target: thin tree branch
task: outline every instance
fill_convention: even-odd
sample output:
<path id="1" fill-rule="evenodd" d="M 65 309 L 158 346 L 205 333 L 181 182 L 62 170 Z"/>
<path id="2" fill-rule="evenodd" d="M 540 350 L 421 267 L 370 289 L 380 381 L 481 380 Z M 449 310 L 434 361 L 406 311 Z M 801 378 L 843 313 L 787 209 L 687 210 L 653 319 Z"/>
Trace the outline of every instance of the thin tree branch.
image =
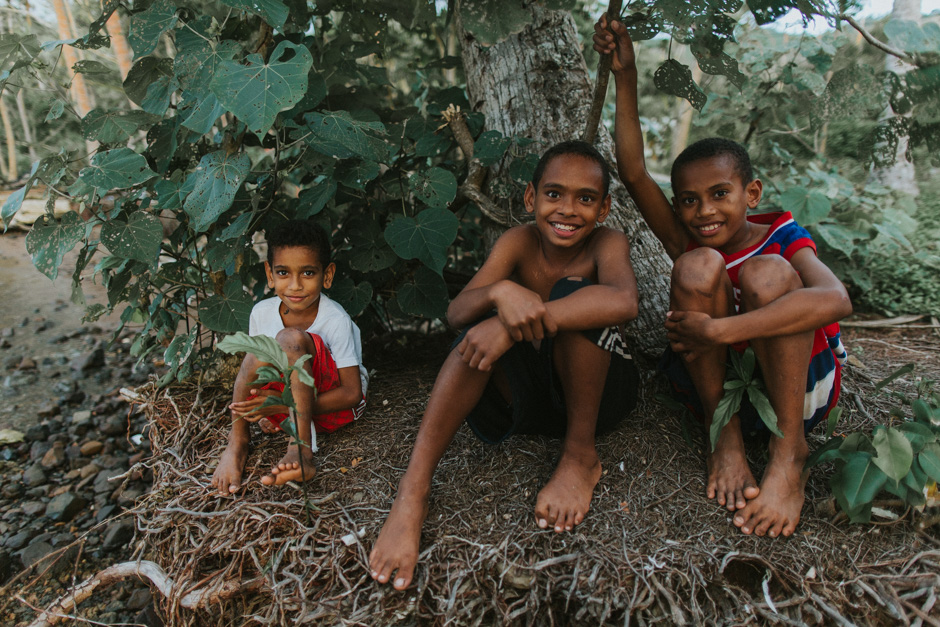
<path id="1" fill-rule="evenodd" d="M 915 63 L 913 56 L 901 50 L 892 47 L 876 38 L 869 32 L 851 16 L 843 13 L 838 16 L 838 19 L 846 21 L 861 34 L 868 43 L 886 53 L 911 63 Z"/>
<path id="2" fill-rule="evenodd" d="M 474 150 L 474 141 L 466 124 L 465 116 L 458 107 L 451 105 L 442 114 L 446 123 L 451 129 L 468 163 L 468 172 L 466 180 L 458 189 L 458 193 L 478 206 L 483 214 L 498 224 L 505 226 L 512 226 L 507 212 L 499 207 L 483 192 L 481 187 L 486 176 L 487 171 L 478 160 L 473 158 Z"/>
<path id="3" fill-rule="evenodd" d="M 603 107 L 606 97 L 612 59 L 612 55 L 600 55 L 595 86 L 591 108 L 587 120 L 582 138 L 585 142 L 593 144 L 596 137 Z M 611 0 L 606 13 L 609 26 L 611 20 L 619 18 L 622 6 L 622 0 Z"/>

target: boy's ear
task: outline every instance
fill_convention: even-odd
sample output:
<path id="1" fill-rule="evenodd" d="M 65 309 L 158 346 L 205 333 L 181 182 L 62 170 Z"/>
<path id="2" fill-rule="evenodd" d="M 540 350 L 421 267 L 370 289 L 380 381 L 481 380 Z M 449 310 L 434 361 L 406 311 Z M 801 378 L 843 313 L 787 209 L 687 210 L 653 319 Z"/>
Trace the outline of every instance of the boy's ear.
<path id="1" fill-rule="evenodd" d="M 534 203 L 536 190 L 533 184 L 529 182 L 524 193 L 524 200 L 525 208 L 528 213 L 534 212 Z"/>
<path id="2" fill-rule="evenodd" d="M 610 194 L 608 194 L 603 201 L 596 222 L 601 224 L 606 218 L 609 214 L 611 206 L 612 199 Z"/>
<path id="3" fill-rule="evenodd" d="M 762 182 L 758 179 L 754 178 L 745 188 L 748 207 L 750 209 L 756 208 L 762 197 Z"/>
<path id="4" fill-rule="evenodd" d="M 268 261 L 264 261 L 265 272 L 267 279 L 267 284 L 269 288 L 274 288 L 274 279 L 272 270 Z"/>
<path id="5" fill-rule="evenodd" d="M 324 275 L 323 288 L 328 290 L 331 286 L 335 273 L 336 268 L 335 264 L 331 262 L 324 270 Z"/>

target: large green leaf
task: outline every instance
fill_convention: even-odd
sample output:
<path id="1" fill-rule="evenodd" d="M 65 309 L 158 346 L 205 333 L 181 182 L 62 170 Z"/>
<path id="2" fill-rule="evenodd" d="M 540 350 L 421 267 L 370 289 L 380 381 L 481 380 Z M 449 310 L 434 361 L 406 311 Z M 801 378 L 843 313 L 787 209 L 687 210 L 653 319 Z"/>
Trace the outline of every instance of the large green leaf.
<path id="1" fill-rule="evenodd" d="M 382 163 L 388 160 L 391 146 L 385 141 L 386 130 L 382 122 L 356 120 L 348 111 L 332 111 L 327 113 L 312 113 L 306 116 L 308 135 L 305 140 L 313 149 L 322 154 L 342 159 L 356 156 L 375 162 Z"/>
<path id="2" fill-rule="evenodd" d="M 100 142 L 105 144 L 112 143 L 125 143 L 131 135 L 143 126 L 156 123 L 160 119 L 143 111 L 127 111 L 115 110 L 109 111 L 97 108 L 89 112 L 82 120 L 81 124 L 83 137 L 87 140 Z"/>
<path id="3" fill-rule="evenodd" d="M 430 207 L 444 208 L 455 198 L 457 189 L 457 181 L 453 174 L 447 170 L 438 167 L 434 167 L 424 171 L 419 171 L 409 177 L 409 187 L 415 196 Z"/>
<path id="4" fill-rule="evenodd" d="M 27 183 L 9 195 L 0 210 L 0 218 L 2 218 L 4 229 L 4 233 L 8 228 L 10 223 L 15 215 L 21 207 L 26 194 L 31 186 Z"/>
<path id="5" fill-rule="evenodd" d="M 787 189 L 780 197 L 780 203 L 784 211 L 788 211 L 792 213 L 795 220 L 803 226 L 813 225 L 828 217 L 831 210 L 831 202 L 826 196 L 817 191 L 810 191 L 803 187 L 798 186 Z"/>
<path id="6" fill-rule="evenodd" d="M 329 178 L 324 180 L 315 186 L 307 189 L 300 193 L 296 213 L 296 219 L 307 219 L 319 213 L 333 197 L 336 193 L 337 187 L 335 180 Z"/>
<path id="7" fill-rule="evenodd" d="M 204 155 L 195 171 L 186 180 L 180 192 L 188 194 L 183 206 L 186 213 L 192 218 L 193 228 L 196 232 L 203 232 L 217 220 L 231 205 L 238 190 L 248 175 L 251 163 L 249 157 L 243 153 L 227 153 L 223 150 Z"/>
<path id="8" fill-rule="evenodd" d="M 245 64 L 229 61 L 220 62 L 211 84 L 212 90 L 224 106 L 246 124 L 249 130 L 262 138 L 271 127 L 278 113 L 291 108 L 303 97 L 307 89 L 307 75 L 312 65 L 312 56 L 306 47 L 283 40 L 275 49 L 266 64 L 260 54 L 248 55 Z"/>
<path id="9" fill-rule="evenodd" d="M 798 3 L 792 0 L 748 0 L 748 6 L 755 18 L 758 25 L 768 24 L 785 15 L 793 8 L 797 7 Z"/>
<path id="10" fill-rule="evenodd" d="M 940 443 L 934 442 L 926 445 L 918 456 L 918 462 L 925 473 L 934 481 L 940 483 Z"/>
<path id="11" fill-rule="evenodd" d="M 157 261 L 163 236 L 162 225 L 157 217 L 144 211 L 139 211 L 132 214 L 126 222 L 118 219 L 109 219 L 101 228 L 101 240 L 111 253 L 120 257 L 137 260 L 147 264 L 153 264 Z"/>
<path id="12" fill-rule="evenodd" d="M 843 458 L 839 450 L 842 443 L 842 438 L 838 437 L 831 437 L 825 444 L 814 451 L 807 460 L 805 467 L 808 468 L 823 463 Z"/>
<path id="13" fill-rule="evenodd" d="M 846 256 L 851 256 L 854 249 L 854 244 L 855 240 L 865 238 L 865 234 L 850 229 L 841 224 L 821 222 L 815 225 L 815 231 L 823 241 L 835 250 L 842 251 Z"/>
<path id="14" fill-rule="evenodd" d="M 360 159 L 353 162 L 345 162 L 342 167 L 337 169 L 336 180 L 340 183 L 349 188 L 361 191 L 365 191 L 367 184 L 380 175 L 381 171 L 381 166 L 377 163 L 373 161 Z"/>
<path id="15" fill-rule="evenodd" d="M 415 273 L 414 280 L 401 286 L 398 291 L 397 300 L 400 307 L 404 313 L 427 318 L 439 318 L 445 316 L 447 305 L 447 286 L 439 275 L 424 267 L 419 267 Z"/>
<path id="16" fill-rule="evenodd" d="M 916 422 L 903 422 L 895 428 L 900 432 L 911 442 L 912 452 L 916 454 L 920 453 L 927 444 L 937 441 L 937 436 L 929 426 Z"/>
<path id="17" fill-rule="evenodd" d="M 924 22 L 922 27 L 917 22 L 908 20 L 899 20 L 891 19 L 884 27 L 885 34 L 894 45 L 909 53 L 940 53 L 940 26 L 931 22 Z"/>
<path id="18" fill-rule="evenodd" d="M 726 390 L 719 402 L 714 413 L 709 430 L 710 450 L 714 451 L 716 446 L 722 429 L 729 423 L 731 419 L 740 409 L 744 391 L 743 387 L 732 390 Z"/>
<path id="19" fill-rule="evenodd" d="M 385 229 L 385 238 L 396 254 L 405 259 L 419 259 L 440 275 L 447 260 L 447 249 L 456 237 L 459 221 L 452 213 L 441 209 L 428 209 L 418 214 L 417 219 L 404 217 L 393 220 Z"/>
<path id="20" fill-rule="evenodd" d="M 329 291 L 329 295 L 342 306 L 351 317 L 358 316 L 372 300 L 373 289 L 370 283 L 364 281 L 356 285 L 352 279 L 348 277 L 344 277 L 334 281 Z"/>
<path id="21" fill-rule="evenodd" d="M 513 34 L 520 32 L 528 24 L 532 17 L 529 11 L 524 7 L 522 0 L 465 0 L 461 3 L 460 12 L 461 22 L 466 30 L 474 35 L 478 42 L 484 46 L 488 46 L 499 42 Z"/>
<path id="22" fill-rule="evenodd" d="M 495 164 L 501 159 L 511 144 L 511 140 L 503 136 L 499 131 L 493 130 L 488 130 L 481 134 L 474 143 L 474 158 L 480 161 L 481 165 L 488 167 Z"/>
<path id="23" fill-rule="evenodd" d="M 289 364 L 287 355 L 275 339 L 264 335 L 250 336 L 243 332 L 236 332 L 235 334 L 224 338 L 216 344 L 217 348 L 229 354 L 244 352 L 254 354 L 260 361 L 271 364 L 283 373 L 287 371 Z"/>
<path id="24" fill-rule="evenodd" d="M 209 133 L 221 115 L 225 113 L 225 109 L 212 91 L 206 91 L 201 94 L 185 91 L 179 109 L 182 119 L 181 124 L 187 128 L 201 135 Z"/>
<path id="25" fill-rule="evenodd" d="M 148 97 L 148 93 L 152 93 L 155 88 L 162 84 L 167 85 L 169 79 L 173 78 L 173 61 L 169 59 L 153 57 L 145 57 L 135 62 L 124 81 L 123 85 L 125 93 L 134 103 L 142 106 Z M 162 115 L 165 111 L 155 112 L 155 114 Z"/>
<path id="26" fill-rule="evenodd" d="M 157 175 L 150 169 L 146 159 L 141 155 L 128 148 L 120 148 L 99 153 L 92 158 L 90 165 L 80 171 L 79 177 L 83 182 L 104 192 L 111 190 L 128 188 L 142 183 Z"/>
<path id="27" fill-rule="evenodd" d="M 164 361 L 171 369 L 178 369 L 185 362 L 189 359 L 198 336 L 198 327 L 194 326 L 188 334 L 182 333 L 174 336 L 164 353 Z"/>
<path id="28" fill-rule="evenodd" d="M 24 35 L 10 33 L 0 34 L 0 68 L 1 68 L 12 62 L 11 71 L 27 65 L 41 52 L 41 46 L 37 36 L 32 34 Z"/>
<path id="29" fill-rule="evenodd" d="M 177 22 L 176 7 L 166 0 L 156 0 L 145 11 L 132 15 L 128 37 L 128 42 L 135 53 L 135 60 L 148 55 L 154 51 L 163 33 L 173 28 Z"/>
<path id="30" fill-rule="evenodd" d="M 26 248 L 31 257 L 35 267 L 41 272 L 53 280 L 57 277 L 57 273 L 65 254 L 71 250 L 84 237 L 86 225 L 76 213 L 70 211 L 62 216 L 61 220 L 57 222 L 46 215 L 34 224 L 26 238 Z"/>
<path id="31" fill-rule="evenodd" d="M 289 11 L 288 6 L 278 0 L 220 0 L 225 4 L 234 8 L 256 15 L 260 17 L 271 26 L 277 29 L 282 29 L 289 15 Z"/>
<path id="32" fill-rule="evenodd" d="M 875 464 L 871 456 L 862 453 L 853 456 L 838 473 L 832 476 L 830 484 L 836 498 L 843 510 L 847 512 L 855 510 L 860 506 L 871 502 L 886 482 L 887 477 Z"/>
<path id="33" fill-rule="evenodd" d="M 356 233 L 355 245 L 349 252 L 350 265 L 356 270 L 363 272 L 376 272 L 392 266 L 398 258 L 386 241 L 380 226 L 376 221 L 367 219 L 357 219 L 350 224 L 349 233 Z"/>
<path id="34" fill-rule="evenodd" d="M 699 66 L 704 72 L 714 75 L 724 75 L 738 88 L 742 87 L 746 79 L 745 75 L 741 73 L 738 67 L 738 61 L 723 51 L 723 47 L 726 40 L 720 37 L 709 34 L 710 35 L 700 35 L 695 38 L 690 48 L 697 61 Z"/>
<path id="35" fill-rule="evenodd" d="M 879 425 L 874 431 L 872 437 L 872 443 L 877 453 L 873 461 L 888 477 L 899 482 L 909 471 L 913 460 L 913 454 L 911 442 L 899 431 Z"/>
<path id="36" fill-rule="evenodd" d="M 212 331 L 227 333 L 247 330 L 253 303 L 252 297 L 243 290 L 238 279 L 234 277 L 226 285 L 223 294 L 216 294 L 207 298 L 201 302 L 198 308 L 198 318 L 201 323 Z"/>
<path id="37" fill-rule="evenodd" d="M 708 99 L 695 82 L 689 67 L 673 59 L 668 59 L 654 72 L 654 83 L 659 90 L 671 95 L 688 100 L 695 109 L 701 110 Z"/>
<path id="38" fill-rule="evenodd" d="M 783 438 L 784 435 L 778 426 L 777 416 L 766 394 L 754 383 L 746 387 L 749 400 L 757 411 L 759 416 L 769 430 L 778 437 Z"/>
<path id="39" fill-rule="evenodd" d="M 232 60 L 242 52 L 238 42 L 228 39 L 219 42 L 211 33 L 213 28 L 211 18 L 205 16 L 187 24 L 187 27 L 178 31 L 176 37 L 177 55 L 173 62 L 173 71 L 180 84 L 187 90 L 199 95 L 211 92 L 210 85 L 218 67 L 221 63 Z"/>

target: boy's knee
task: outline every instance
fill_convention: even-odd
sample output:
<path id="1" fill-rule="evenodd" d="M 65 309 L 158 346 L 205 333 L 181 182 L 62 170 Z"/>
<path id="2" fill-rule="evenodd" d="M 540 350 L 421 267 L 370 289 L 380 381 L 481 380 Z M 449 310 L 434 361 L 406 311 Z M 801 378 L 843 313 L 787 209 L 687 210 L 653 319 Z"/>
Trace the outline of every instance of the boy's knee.
<path id="1" fill-rule="evenodd" d="M 278 343 L 284 351 L 288 353 L 307 352 L 310 342 L 310 337 L 304 330 L 293 328 L 285 328 L 278 332 L 275 338 Z"/>
<path id="2" fill-rule="evenodd" d="M 726 275 L 726 267 L 724 259 L 720 253 L 710 248 L 703 247 L 684 253 L 674 263 L 671 278 L 671 290 L 675 290 L 709 293 L 716 293 L 719 284 Z"/>
<path id="3" fill-rule="evenodd" d="M 749 310 L 762 307 L 783 295 L 789 292 L 802 287 L 802 282 L 799 275 L 789 262 L 779 255 L 761 255 L 755 256 L 743 263 L 739 271 L 739 283 L 741 291 L 741 301 L 744 307 Z"/>

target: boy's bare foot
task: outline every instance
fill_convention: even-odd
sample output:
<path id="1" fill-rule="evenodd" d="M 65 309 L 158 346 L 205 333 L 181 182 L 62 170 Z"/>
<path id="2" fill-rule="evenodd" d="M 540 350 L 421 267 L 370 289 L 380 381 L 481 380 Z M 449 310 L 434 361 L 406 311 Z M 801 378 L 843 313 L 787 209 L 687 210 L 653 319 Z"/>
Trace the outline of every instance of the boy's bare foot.
<path id="1" fill-rule="evenodd" d="M 737 416 L 722 429 L 714 451 L 707 458 L 708 477 L 707 496 L 732 511 L 744 508 L 751 499 L 757 498 L 760 492 L 746 458 L 743 439 Z"/>
<path id="2" fill-rule="evenodd" d="M 369 557 L 371 578 L 381 583 L 388 583 L 396 570 L 397 575 L 392 584 L 395 589 L 402 590 L 410 585 L 418 558 L 421 529 L 427 514 L 427 495 L 419 493 L 400 490 Z"/>
<path id="3" fill-rule="evenodd" d="M 312 451 L 307 447 L 303 447 L 303 463 L 301 468 L 300 458 L 297 445 L 290 445 L 284 457 L 271 469 L 270 474 L 263 476 L 261 480 L 265 486 L 282 485 L 290 481 L 303 481 L 311 479 L 315 474 L 315 465 Z"/>
<path id="4" fill-rule="evenodd" d="M 581 451 L 564 450 L 557 466 L 549 482 L 538 494 L 535 515 L 538 526 L 543 529 L 553 526 L 556 532 L 569 531 L 582 522 L 589 508 L 594 488 L 600 479 L 602 471 L 596 452 L 592 446 L 589 450 Z"/>
<path id="5" fill-rule="evenodd" d="M 238 492 L 241 487 L 241 481 L 249 449 L 249 443 L 236 440 L 230 440 L 220 459 L 212 477 L 210 485 L 218 490 L 219 495 L 227 496 Z"/>
<path id="6" fill-rule="evenodd" d="M 771 458 L 761 483 L 759 495 L 748 502 L 746 507 L 735 513 L 733 524 L 741 529 L 743 533 L 774 537 L 781 535 L 790 536 L 794 531 L 799 521 L 805 498 L 804 489 L 807 477 L 803 470 L 806 453 L 791 455 L 775 455 L 771 452 Z"/>

